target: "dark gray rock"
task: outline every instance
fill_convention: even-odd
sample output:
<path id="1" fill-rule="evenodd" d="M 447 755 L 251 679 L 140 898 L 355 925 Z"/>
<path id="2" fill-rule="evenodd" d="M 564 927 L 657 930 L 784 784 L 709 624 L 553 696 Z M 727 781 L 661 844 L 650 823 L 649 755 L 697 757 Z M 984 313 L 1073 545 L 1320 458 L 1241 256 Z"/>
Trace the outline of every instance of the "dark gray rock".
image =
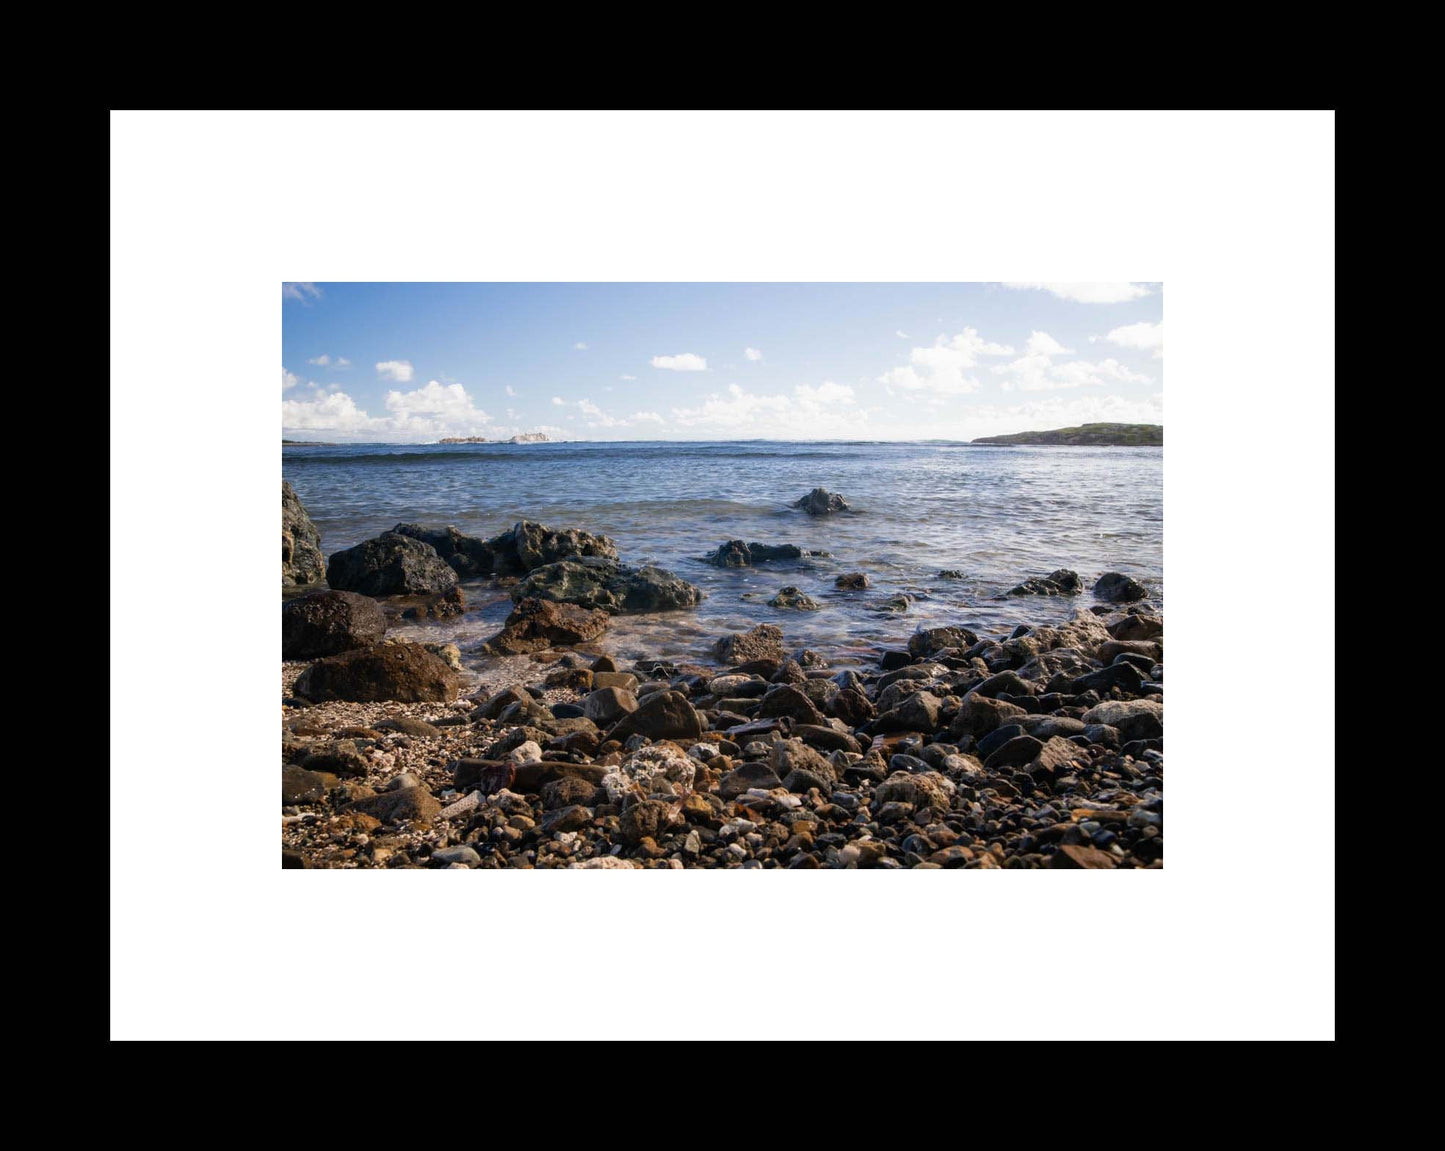
<path id="1" fill-rule="evenodd" d="M 1106 572 L 1096 582 L 1093 591 L 1096 598 L 1108 602 L 1131 602 L 1141 600 L 1147 597 L 1148 591 L 1141 583 L 1122 573 L 1116 572 Z"/>
<path id="2" fill-rule="evenodd" d="M 377 603 L 369 597 L 349 592 L 321 590 L 287 601 L 282 607 L 282 659 L 287 660 L 313 659 L 368 646 L 381 640 L 387 628 L 386 616 Z"/>
<path id="3" fill-rule="evenodd" d="M 327 581 L 333 589 L 351 591 L 373 596 L 406 595 L 448 591 L 457 584 L 457 575 L 431 545 L 408 536 L 387 532 L 374 539 L 333 554 L 327 563 Z"/>
<path id="4" fill-rule="evenodd" d="M 289 481 L 283 480 L 283 586 L 304 585 L 320 581 L 326 573 L 326 563 L 322 553 L 319 533 Z"/>
<path id="5" fill-rule="evenodd" d="M 650 565 L 634 569 L 600 557 L 584 557 L 545 565 L 532 570 L 512 592 L 512 599 L 536 598 L 600 609 L 613 614 L 672 610 L 696 606 L 704 598 L 701 590 L 667 570 Z"/>
<path id="6" fill-rule="evenodd" d="M 820 487 L 813 490 L 793 503 L 792 507 L 804 509 L 809 515 L 816 516 L 851 510 L 842 495 L 831 493 Z"/>

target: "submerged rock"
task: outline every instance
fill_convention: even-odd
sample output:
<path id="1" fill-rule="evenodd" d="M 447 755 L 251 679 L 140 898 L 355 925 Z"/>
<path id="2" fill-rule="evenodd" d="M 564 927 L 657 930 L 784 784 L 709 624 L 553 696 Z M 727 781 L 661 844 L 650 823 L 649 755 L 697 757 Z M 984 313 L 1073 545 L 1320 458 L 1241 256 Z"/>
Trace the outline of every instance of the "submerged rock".
<path id="1" fill-rule="evenodd" d="M 863 573 L 848 573 L 837 576 L 835 580 L 835 587 L 845 590 L 860 590 L 869 588 L 872 584 L 868 576 Z"/>
<path id="2" fill-rule="evenodd" d="M 283 586 L 304 585 L 320 581 L 326 575 L 326 562 L 321 550 L 320 534 L 289 481 L 283 480 L 283 509 L 282 513 L 283 555 Z"/>
<path id="3" fill-rule="evenodd" d="M 372 645 L 381 640 L 387 628 L 386 616 L 374 599 L 350 592 L 323 589 L 289 601 L 282 608 L 282 660 L 293 660 L 318 658 Z"/>
<path id="4" fill-rule="evenodd" d="M 613 614 L 671 610 L 695 606 L 703 599 L 703 591 L 669 571 L 652 565 L 636 568 L 627 567 L 600 557 L 584 557 L 545 565 L 531 571 L 512 592 L 513 600 L 535 598 L 599 609 Z"/>
<path id="5" fill-rule="evenodd" d="M 378 537 L 332 555 L 327 563 L 327 580 L 332 588 L 376 596 L 445 592 L 456 585 L 457 575 L 431 545 L 408 536 L 387 532 Z"/>
<path id="6" fill-rule="evenodd" d="M 820 486 L 790 505 L 804 510 L 810 515 L 816 516 L 851 510 L 843 496 L 830 492 Z"/>
<path id="7" fill-rule="evenodd" d="M 795 560 L 828 554 L 806 550 L 791 544 L 767 545 L 754 542 L 750 544 L 740 540 L 731 540 L 703 558 L 703 562 L 723 568 L 752 566 L 759 563 L 782 560 Z"/>
<path id="8" fill-rule="evenodd" d="M 1032 595 L 1070 595 L 1079 594 L 1082 590 L 1082 581 L 1077 572 L 1067 569 L 1059 569 L 1044 577 L 1030 577 L 1006 593 L 1011 596 Z"/>
<path id="9" fill-rule="evenodd" d="M 782 588 L 769 602 L 770 606 L 781 609 L 800 610 L 819 610 L 824 606 L 792 584 Z"/>
<path id="10" fill-rule="evenodd" d="M 381 643 L 368 648 L 354 650 L 321 659 L 310 665 L 295 682 L 295 694 L 312 701 L 341 700 L 351 701 L 450 702 L 456 698 L 460 684 L 456 671 L 440 658 L 417 643 Z"/>
<path id="11" fill-rule="evenodd" d="M 522 575 L 541 567 L 574 557 L 594 557 L 616 562 L 618 558 L 616 547 L 610 537 L 594 535 L 577 529 L 553 530 L 532 521 L 523 520 L 488 542 L 494 554 L 494 575 Z"/>

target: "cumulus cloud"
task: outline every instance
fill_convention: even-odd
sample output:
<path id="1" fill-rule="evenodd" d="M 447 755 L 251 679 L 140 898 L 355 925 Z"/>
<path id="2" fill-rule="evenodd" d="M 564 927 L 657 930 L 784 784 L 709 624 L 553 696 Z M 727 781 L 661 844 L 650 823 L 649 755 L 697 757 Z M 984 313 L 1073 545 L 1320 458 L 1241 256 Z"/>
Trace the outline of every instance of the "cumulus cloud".
<path id="1" fill-rule="evenodd" d="M 1157 323 L 1141 322 L 1112 329 L 1103 338 L 1121 347 L 1140 350 L 1152 351 L 1152 358 L 1159 359 L 1163 358 L 1163 320 Z"/>
<path id="2" fill-rule="evenodd" d="M 764 358 L 760 350 L 750 347 L 744 348 L 744 357 L 750 361 L 760 361 Z"/>
<path id="3" fill-rule="evenodd" d="M 386 416 L 374 416 L 361 408 L 349 394 L 339 390 L 323 393 L 313 385 L 313 399 L 283 399 L 282 412 L 283 432 L 300 431 L 329 433 L 343 439 L 378 438 L 399 442 L 423 442 L 450 435 L 481 435 L 494 420 L 487 412 L 476 406 L 462 384 L 444 384 L 434 379 L 423 387 L 410 391 L 391 390 L 385 397 Z"/>
<path id="4" fill-rule="evenodd" d="M 306 303 L 311 299 L 318 299 L 322 297 L 322 291 L 315 283 L 307 282 L 282 282 L 283 300 L 294 300 Z"/>
<path id="5" fill-rule="evenodd" d="M 834 436 L 853 438 L 866 429 L 871 412 L 855 406 L 853 388 L 830 381 L 817 385 L 798 385 L 791 393 L 763 394 L 750 392 L 736 384 L 730 385 L 725 393 L 714 393 L 695 407 L 672 408 L 673 423 L 697 433 L 711 433 L 749 438 L 812 439 Z"/>
<path id="6" fill-rule="evenodd" d="M 985 341 L 974 328 L 967 328 L 952 337 L 940 335 L 932 346 L 912 348 L 909 364 L 894 368 L 878 377 L 878 382 L 907 391 L 931 393 L 936 396 L 957 396 L 977 391 L 982 386 L 976 377 L 964 375 L 968 370 L 976 367 L 980 356 L 1013 355 L 1013 347 Z"/>
<path id="7" fill-rule="evenodd" d="M 638 377 L 631 375 L 624 374 L 619 377 L 625 381 L 635 381 Z"/>
<path id="8" fill-rule="evenodd" d="M 512 386 L 508 385 L 505 388 L 505 394 L 509 397 L 515 397 L 519 394 Z"/>
<path id="9" fill-rule="evenodd" d="M 322 366 L 328 366 L 331 362 L 330 355 L 324 354 L 308 360 L 307 362 L 313 365 Z"/>
<path id="10" fill-rule="evenodd" d="M 1039 289 L 1047 291 L 1059 298 L 1079 303 L 1119 303 L 1138 299 L 1152 294 L 1152 290 L 1145 283 L 1123 282 L 1004 282 L 1006 287 L 1021 290 Z"/>
<path id="11" fill-rule="evenodd" d="M 297 386 L 300 382 L 299 377 L 285 369 L 283 365 L 283 392 L 291 389 Z"/>
<path id="12" fill-rule="evenodd" d="M 585 342 L 581 342 L 579 341 L 573 345 L 575 350 L 587 350 L 589 345 Z"/>
<path id="13" fill-rule="evenodd" d="M 376 370 L 381 377 L 400 383 L 410 382 L 413 378 L 414 369 L 410 361 L 400 360 L 376 362 Z"/>
<path id="14" fill-rule="evenodd" d="M 1089 387 L 1102 387 L 1110 383 L 1145 384 L 1153 382 L 1151 377 L 1132 371 L 1115 359 L 1109 358 L 1095 362 L 1072 360 L 1055 364 L 1053 354 L 1070 354 L 1044 333 L 1035 332 L 1029 342 L 1030 348 L 1058 347 L 1058 353 L 1030 350 L 1023 356 L 1005 365 L 993 367 L 993 372 L 1004 377 L 1001 386 L 1003 391 L 1050 391 Z M 1042 337 L 1036 344 L 1034 337 Z"/>
<path id="15" fill-rule="evenodd" d="M 1090 422 L 1163 423 L 1163 393 L 1137 398 L 1095 393 L 1068 397 L 1054 396 L 1013 405 L 990 405 L 969 409 L 937 432 L 940 437 L 962 439 L 1017 432 L 1068 427 Z"/>
<path id="16" fill-rule="evenodd" d="M 651 360 L 651 365 L 656 368 L 683 371 L 701 371 L 706 370 L 706 359 L 690 352 L 676 355 L 664 355 L 654 356 Z"/>
<path id="17" fill-rule="evenodd" d="M 560 397 L 554 395 L 551 399 L 551 403 L 556 406 L 563 406 L 566 402 Z"/>
<path id="18" fill-rule="evenodd" d="M 662 424 L 666 422 L 660 414 L 650 411 L 634 412 L 629 418 L 632 423 L 649 423 Z"/>
<path id="19" fill-rule="evenodd" d="M 1040 355 L 1045 356 L 1073 354 L 1073 350 L 1064 347 L 1051 337 L 1048 333 L 1039 331 L 1032 331 L 1024 349 L 1028 355 Z"/>
<path id="20" fill-rule="evenodd" d="M 384 404 L 396 420 L 404 423 L 418 419 L 434 421 L 449 428 L 467 425 L 484 425 L 492 422 L 492 418 L 483 410 L 474 406 L 464 387 L 456 383 L 445 385 L 433 379 L 422 388 L 409 392 L 389 391 Z"/>
<path id="21" fill-rule="evenodd" d="M 909 335 L 901 330 L 896 330 L 895 333 L 896 336 L 901 339 L 908 339 Z"/>

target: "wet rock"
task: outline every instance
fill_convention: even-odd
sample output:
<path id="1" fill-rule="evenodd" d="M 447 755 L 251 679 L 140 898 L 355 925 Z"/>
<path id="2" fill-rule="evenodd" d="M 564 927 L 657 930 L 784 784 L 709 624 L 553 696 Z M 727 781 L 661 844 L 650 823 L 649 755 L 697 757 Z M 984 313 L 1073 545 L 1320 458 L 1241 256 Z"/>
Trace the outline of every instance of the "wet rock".
<path id="1" fill-rule="evenodd" d="M 325 560 L 321 551 L 321 542 L 319 533 L 289 481 L 283 480 L 283 582 L 283 586 L 305 585 L 317 582 L 325 575 Z"/>
<path id="2" fill-rule="evenodd" d="M 785 658 L 782 630 L 774 624 L 761 624 L 744 633 L 733 633 L 720 638 L 713 647 L 713 654 L 719 662 L 729 665 L 737 665 L 759 660 L 772 660 L 780 662 Z"/>
<path id="3" fill-rule="evenodd" d="M 333 589 L 350 591 L 372 596 L 405 595 L 448 591 L 457 584 L 457 574 L 430 545 L 410 537 L 388 532 L 377 538 L 333 554 L 327 562 L 327 582 Z"/>
<path id="4" fill-rule="evenodd" d="M 908 651 L 912 657 L 932 656 L 935 652 L 948 648 L 969 648 L 978 642 L 978 636 L 968 628 L 957 626 L 945 627 L 920 628 L 913 633 L 908 642 Z"/>
<path id="5" fill-rule="evenodd" d="M 463 579 L 474 579 L 492 575 L 494 568 L 494 555 L 492 545 L 486 540 L 466 535 L 454 526 L 426 527 L 418 524 L 402 523 L 391 529 L 396 534 L 416 539 L 429 545 Z"/>
<path id="6" fill-rule="evenodd" d="M 730 540 L 703 558 L 703 562 L 719 567 L 730 568 L 751 566 L 759 563 L 783 560 L 798 560 L 817 554 L 790 544 L 776 545 L 767 545 L 754 542 L 750 544 L 740 540 Z"/>
<path id="7" fill-rule="evenodd" d="M 438 620 L 458 617 L 465 613 L 466 605 L 465 596 L 460 587 L 454 587 L 447 591 L 434 595 L 411 597 L 416 602 L 400 604 L 402 618 L 409 620 Z"/>
<path id="8" fill-rule="evenodd" d="M 1142 613 L 1137 614 L 1131 613 L 1111 622 L 1107 627 L 1109 634 L 1119 641 L 1138 641 L 1155 639 L 1163 634 L 1163 618 Z"/>
<path id="9" fill-rule="evenodd" d="M 938 572 L 935 578 L 942 580 L 960 580 L 964 578 L 963 572 L 957 569 L 943 569 Z"/>
<path id="10" fill-rule="evenodd" d="M 491 654 L 502 655 L 521 654 L 559 646 L 570 646 L 591 641 L 603 633 L 611 622 L 609 612 L 586 608 L 569 603 L 533 598 L 523 598 L 517 602 L 501 631 L 485 642 L 484 649 Z"/>
<path id="11" fill-rule="evenodd" d="M 871 582 L 865 573 L 848 573 L 837 576 L 835 580 L 835 587 L 845 590 L 860 590 L 870 588 Z"/>
<path id="12" fill-rule="evenodd" d="M 383 638 L 387 625 L 385 614 L 372 598 L 350 592 L 327 590 L 313 592 L 286 602 L 282 609 L 282 660 L 313 659 L 369 646 Z"/>
<path id="13" fill-rule="evenodd" d="M 1093 591 L 1095 597 L 1106 602 L 1131 602 L 1144 599 L 1148 594 L 1147 589 L 1137 581 L 1122 573 L 1116 572 L 1106 572 L 1096 581 Z"/>
<path id="14" fill-rule="evenodd" d="M 790 506 L 803 509 L 807 514 L 815 516 L 824 515 L 851 510 L 843 496 L 828 491 L 822 487 L 813 489 Z"/>
<path id="15" fill-rule="evenodd" d="M 408 643 L 385 643 L 320 659 L 309 666 L 296 681 L 295 693 L 312 701 L 342 700 L 349 701 L 450 702 L 457 697 L 460 682 L 457 673 L 442 660 L 419 645 Z"/>
<path id="16" fill-rule="evenodd" d="M 550 564 L 532 570 L 512 591 L 513 600 L 537 598 L 604 610 L 612 614 L 672 610 L 696 606 L 704 596 L 701 590 L 668 571 L 651 565 L 638 568 L 625 567 L 613 561 L 597 557 L 584 557 Z"/>

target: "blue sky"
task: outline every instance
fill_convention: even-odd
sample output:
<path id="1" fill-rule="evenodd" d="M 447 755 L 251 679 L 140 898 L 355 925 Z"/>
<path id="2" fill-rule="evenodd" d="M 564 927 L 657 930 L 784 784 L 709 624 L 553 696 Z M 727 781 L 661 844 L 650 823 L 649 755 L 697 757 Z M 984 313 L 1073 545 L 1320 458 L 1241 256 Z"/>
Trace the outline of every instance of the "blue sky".
<path id="1" fill-rule="evenodd" d="M 475 284 L 285 283 L 282 297 L 283 437 L 334 442 L 431 442 L 445 436 L 505 437 L 538 430 L 555 439 L 957 439 L 1100 420 L 1163 423 L 1163 286 L 1156 283 L 903 284 L 563 283 Z"/>

